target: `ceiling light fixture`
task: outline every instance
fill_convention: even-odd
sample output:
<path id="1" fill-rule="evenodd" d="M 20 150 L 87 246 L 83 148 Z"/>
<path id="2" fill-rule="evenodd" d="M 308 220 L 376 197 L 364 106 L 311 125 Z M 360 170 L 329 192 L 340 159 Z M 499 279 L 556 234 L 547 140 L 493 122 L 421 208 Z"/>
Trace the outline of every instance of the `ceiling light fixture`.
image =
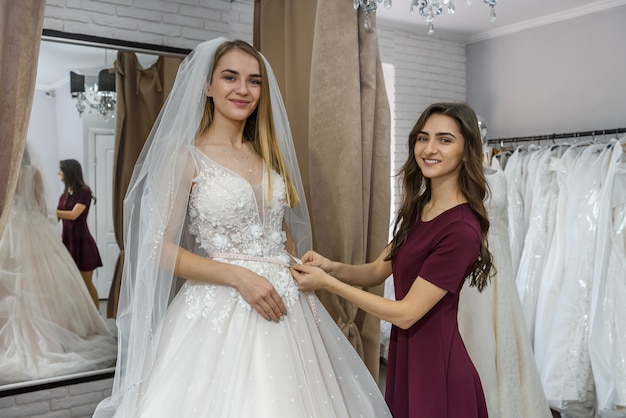
<path id="1" fill-rule="evenodd" d="M 86 87 L 85 80 L 85 76 L 72 71 L 70 71 L 70 89 L 72 97 L 77 99 L 76 108 L 81 116 L 87 108 L 94 109 L 101 115 L 106 117 L 110 115 L 115 117 L 116 100 L 115 73 L 110 73 L 108 69 L 104 69 L 99 72 L 98 78 L 98 82 L 91 86 Z"/>
<path id="2" fill-rule="evenodd" d="M 454 14 L 456 10 L 453 0 L 410 0 L 410 5 L 409 12 L 412 17 L 416 10 L 423 20 L 428 23 L 427 34 L 432 34 L 434 30 L 433 20 L 442 12 L 445 5 L 449 14 Z M 353 4 L 355 11 L 360 7 L 365 11 L 365 17 L 364 26 L 368 31 L 371 27 L 370 15 L 376 12 L 377 4 L 384 3 L 384 7 L 389 9 L 392 5 L 392 0 L 353 0 Z M 490 17 L 490 21 L 494 22 L 496 19 L 495 7 L 498 0 L 482 0 L 491 8 Z M 463 0 L 467 5 L 471 5 L 473 0 Z"/>
<path id="3" fill-rule="evenodd" d="M 85 76 L 70 70 L 70 89 L 72 97 L 77 99 L 76 108 L 81 116 L 87 108 L 96 110 L 102 116 L 106 118 L 110 115 L 115 118 L 116 102 L 116 74 L 109 71 L 110 66 L 108 63 L 108 52 L 105 48 L 104 53 L 104 69 L 99 71 L 97 82 L 92 86 L 86 86 L 85 81 Z"/>

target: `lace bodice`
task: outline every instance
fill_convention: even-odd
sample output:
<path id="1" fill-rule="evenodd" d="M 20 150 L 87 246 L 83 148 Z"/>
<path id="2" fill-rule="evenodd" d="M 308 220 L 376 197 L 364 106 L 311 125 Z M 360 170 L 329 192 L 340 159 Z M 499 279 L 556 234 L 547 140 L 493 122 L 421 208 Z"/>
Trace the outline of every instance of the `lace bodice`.
<path id="1" fill-rule="evenodd" d="M 272 171 L 271 180 L 271 202 L 266 203 L 267 192 L 265 192 L 268 181 L 265 173 L 262 184 L 254 186 L 236 173 L 214 162 L 196 149 L 196 157 L 199 171 L 194 181 L 190 197 L 189 208 L 190 230 L 200 248 L 208 254 L 222 253 L 239 254 L 255 257 L 273 258 L 285 256 L 284 246 L 286 236 L 282 228 L 286 191 L 284 182 L 276 172 Z"/>
<path id="2" fill-rule="evenodd" d="M 272 171 L 270 179 L 265 173 L 261 184 L 254 186 L 238 174 L 216 163 L 195 148 L 193 152 L 197 170 L 190 195 L 188 212 L 189 218 L 189 232 L 195 237 L 196 247 L 195 252 L 219 261 L 238 265 L 249 269 L 270 281 L 288 308 L 299 298 L 299 291 L 287 266 L 291 258 L 285 250 L 286 234 L 282 228 L 284 211 L 286 206 L 286 188 L 283 180 L 278 173 Z M 188 307 L 187 318 L 212 317 L 214 327 L 219 333 L 224 322 L 237 304 L 252 309 L 235 288 L 188 281 L 183 290 Z M 267 202 L 267 187 L 271 187 L 270 202 Z"/>

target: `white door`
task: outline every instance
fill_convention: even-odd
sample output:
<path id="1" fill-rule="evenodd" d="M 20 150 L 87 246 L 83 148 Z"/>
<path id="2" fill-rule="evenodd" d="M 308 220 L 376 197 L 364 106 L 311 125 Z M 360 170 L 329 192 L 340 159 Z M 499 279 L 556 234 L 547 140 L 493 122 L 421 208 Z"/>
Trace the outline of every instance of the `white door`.
<path id="1" fill-rule="evenodd" d="M 93 189 L 97 202 L 92 206 L 93 216 L 93 222 L 90 226 L 95 239 L 104 265 L 94 271 L 93 280 L 100 299 L 107 299 L 112 281 L 115 267 L 119 253 L 119 248 L 115 239 L 113 223 L 112 208 L 114 156 L 114 134 L 110 132 L 101 132 L 93 129 L 89 134 L 90 185 Z"/>

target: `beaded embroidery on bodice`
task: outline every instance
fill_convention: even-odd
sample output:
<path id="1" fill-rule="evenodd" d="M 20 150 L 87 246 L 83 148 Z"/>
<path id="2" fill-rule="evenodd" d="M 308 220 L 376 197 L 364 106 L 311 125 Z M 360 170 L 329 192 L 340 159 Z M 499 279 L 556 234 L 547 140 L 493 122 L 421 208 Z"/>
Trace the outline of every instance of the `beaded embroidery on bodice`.
<path id="1" fill-rule="evenodd" d="M 207 254 L 216 253 L 229 253 L 272 258 L 284 254 L 284 245 L 286 238 L 282 226 L 285 204 L 285 185 L 282 179 L 276 172 L 272 171 L 271 183 L 272 191 L 269 205 L 265 203 L 267 180 L 264 174 L 263 185 L 254 186 L 236 173 L 215 163 L 199 151 L 196 152 L 202 154 L 198 159 L 199 171 L 194 181 L 189 201 L 190 232 L 196 237 L 196 241 Z"/>

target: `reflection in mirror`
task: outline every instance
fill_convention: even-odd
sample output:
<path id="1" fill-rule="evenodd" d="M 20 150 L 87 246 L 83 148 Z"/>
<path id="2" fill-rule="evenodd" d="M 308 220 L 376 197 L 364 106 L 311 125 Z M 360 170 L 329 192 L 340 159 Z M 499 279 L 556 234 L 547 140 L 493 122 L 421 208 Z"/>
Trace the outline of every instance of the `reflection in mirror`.
<path id="1" fill-rule="evenodd" d="M 106 368 L 114 366 L 117 347 L 115 321 L 105 317 L 107 298 L 119 249 L 113 236 L 112 207 L 112 177 L 114 157 L 115 104 L 110 95 L 104 96 L 98 92 L 98 76 L 101 70 L 113 67 L 118 50 L 99 47 L 47 41 L 41 43 L 36 85 L 27 139 L 27 153 L 21 169 L 18 188 L 8 223 L 0 240 L 0 391 L 18 385 L 27 385 L 29 381 L 57 380 L 62 376 Z M 85 183 L 91 188 L 97 204 L 92 203 L 87 218 L 88 227 L 95 239 L 104 265 L 94 270 L 93 279 L 99 298 L 99 307 L 95 306 L 76 265 L 61 240 L 61 225 L 54 212 L 65 185 L 58 176 L 60 160 L 75 159 L 82 165 Z M 70 72 L 84 76 L 84 93 L 72 95 L 70 85 Z M 158 55 L 142 53 L 136 56 L 146 69 L 158 59 Z M 99 105 L 103 97 L 109 97 L 105 111 Z"/>
<path id="2" fill-rule="evenodd" d="M 114 362 L 116 354 L 116 339 L 93 303 L 78 269 L 72 257 L 58 237 L 47 208 L 43 178 L 34 149 L 27 143 L 20 168 L 17 185 L 7 224 L 0 239 L 0 331 L 0 344 L 3 354 L 0 358 L 0 383 L 4 384 L 51 377 L 110 366 Z"/>

